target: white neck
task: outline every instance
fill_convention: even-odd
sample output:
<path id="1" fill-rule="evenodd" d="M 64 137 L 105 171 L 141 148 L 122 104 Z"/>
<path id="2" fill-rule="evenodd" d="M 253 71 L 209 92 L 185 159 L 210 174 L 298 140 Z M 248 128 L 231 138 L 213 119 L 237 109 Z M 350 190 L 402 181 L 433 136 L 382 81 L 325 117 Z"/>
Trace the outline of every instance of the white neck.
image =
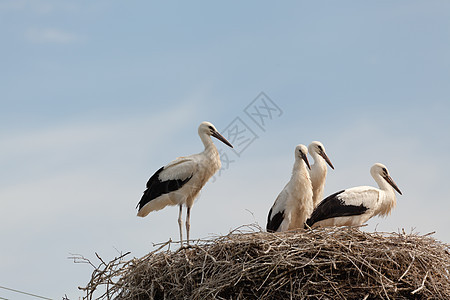
<path id="1" fill-rule="evenodd" d="M 301 159 L 296 159 L 294 163 L 293 169 L 292 172 L 292 176 L 294 176 L 300 173 L 302 172 L 300 171 L 306 170 L 306 166 L 303 160 Z"/>
<path id="2" fill-rule="evenodd" d="M 304 194 L 306 189 L 307 190 L 311 190 L 311 182 L 309 173 L 306 164 L 303 160 L 299 159 L 296 159 L 293 169 L 291 178 L 291 182 L 294 184 L 296 189 L 300 189 L 297 192 Z"/>
<path id="3" fill-rule="evenodd" d="M 320 158 L 322 158 L 317 152 L 313 151 L 309 151 L 310 154 L 313 158 L 316 163 Z"/>
<path id="4" fill-rule="evenodd" d="M 394 189 L 392 187 L 381 175 L 377 174 L 373 176 L 374 179 L 377 183 L 380 189 L 386 192 L 390 192 L 394 193 Z"/>
<path id="5" fill-rule="evenodd" d="M 327 174 L 327 166 L 325 160 L 319 155 L 315 152 L 312 152 L 311 154 L 314 160 L 314 164 L 311 167 L 310 174 L 313 190 L 313 198 L 314 206 L 317 206 L 320 201 L 322 200 L 324 187 L 325 183 L 325 179 Z"/>
<path id="6" fill-rule="evenodd" d="M 219 166 L 220 164 L 220 159 L 219 154 L 216 147 L 213 142 L 210 135 L 204 134 L 199 134 L 199 135 L 204 146 L 204 151 L 201 153 L 203 153 L 212 159 L 218 161 Z"/>
<path id="7" fill-rule="evenodd" d="M 396 203 L 396 199 L 395 192 L 393 188 L 381 175 L 377 174 L 373 176 L 374 179 L 377 183 L 381 191 L 380 192 L 380 204 L 376 212 L 376 214 L 378 214 L 382 216 L 385 216 L 389 214 L 391 210 L 395 207 Z"/>
<path id="8" fill-rule="evenodd" d="M 291 187 L 291 192 L 295 202 L 293 204 L 295 208 L 292 213 L 291 218 L 291 222 L 289 225 L 289 229 L 299 228 L 303 228 L 304 224 L 306 220 L 311 214 L 313 210 L 313 204 L 312 197 L 313 195 L 311 182 L 308 170 L 305 162 L 300 159 L 296 159 L 293 170 L 292 176 L 290 181 Z"/>
<path id="9" fill-rule="evenodd" d="M 213 142 L 212 141 L 211 136 L 208 135 L 203 133 L 204 134 L 199 134 L 201 140 L 206 150 L 211 147 L 215 147 Z"/>
<path id="10" fill-rule="evenodd" d="M 315 152 L 312 152 L 311 155 L 312 156 L 314 160 L 314 164 L 310 167 L 316 166 L 314 167 L 319 168 L 322 170 L 327 171 L 327 166 L 324 158 Z"/>

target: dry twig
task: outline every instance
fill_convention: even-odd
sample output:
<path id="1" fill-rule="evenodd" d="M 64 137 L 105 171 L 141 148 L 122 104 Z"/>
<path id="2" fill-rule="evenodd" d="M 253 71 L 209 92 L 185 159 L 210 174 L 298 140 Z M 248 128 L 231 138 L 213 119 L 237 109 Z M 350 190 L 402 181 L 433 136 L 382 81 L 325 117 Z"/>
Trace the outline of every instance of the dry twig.
<path id="1" fill-rule="evenodd" d="M 265 233 L 258 227 L 240 227 L 227 235 L 198 241 L 191 247 L 170 251 L 171 241 L 160 244 L 158 249 L 141 258 L 124 261 L 122 256 L 107 263 L 100 259 L 101 263 L 95 270 L 86 288 L 86 299 L 91 299 L 100 286 L 106 286 L 106 290 L 95 299 L 300 299 L 304 298 L 319 299 L 410 299 L 416 297 L 431 299 L 450 299 L 450 246 L 427 236 L 399 233 L 367 233 L 355 228 L 329 228 L 279 233 Z"/>

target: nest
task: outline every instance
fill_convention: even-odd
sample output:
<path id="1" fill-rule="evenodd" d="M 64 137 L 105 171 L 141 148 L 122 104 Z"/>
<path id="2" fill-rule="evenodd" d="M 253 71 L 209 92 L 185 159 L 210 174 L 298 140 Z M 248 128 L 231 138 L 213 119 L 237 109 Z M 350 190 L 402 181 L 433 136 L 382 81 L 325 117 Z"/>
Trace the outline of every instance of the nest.
<path id="1" fill-rule="evenodd" d="M 124 260 L 125 254 L 107 263 L 100 259 L 100 265 L 96 266 L 89 284 L 83 289 L 86 293 L 85 299 L 298 299 L 306 298 L 319 299 L 450 299 L 450 245 L 438 241 L 428 235 L 397 233 L 367 233 L 355 228 L 328 228 L 280 233 L 267 233 L 251 226 L 238 229 L 225 236 L 197 241 L 192 246 L 171 250 L 172 241 L 160 245 L 158 249 L 139 259 Z"/>

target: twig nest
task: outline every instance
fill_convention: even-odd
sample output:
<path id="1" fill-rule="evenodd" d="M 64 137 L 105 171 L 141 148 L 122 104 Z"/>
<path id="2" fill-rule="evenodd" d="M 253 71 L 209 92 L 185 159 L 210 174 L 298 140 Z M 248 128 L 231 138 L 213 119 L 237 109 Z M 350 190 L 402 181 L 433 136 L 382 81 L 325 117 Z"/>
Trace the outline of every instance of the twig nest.
<path id="1" fill-rule="evenodd" d="M 86 288 L 86 298 L 91 299 L 102 284 L 107 286 L 106 292 L 95 298 L 112 299 L 291 299 L 311 298 L 316 299 L 412 299 L 416 298 L 439 299 L 450 299 L 450 246 L 431 237 L 414 234 L 386 233 L 367 233 L 355 228 L 329 228 L 280 233 L 266 233 L 251 227 L 243 227 L 225 236 L 198 241 L 192 246 L 174 251 L 164 250 L 171 242 L 142 258 L 125 261 L 118 259 L 102 264 L 94 271 L 91 281 Z"/>

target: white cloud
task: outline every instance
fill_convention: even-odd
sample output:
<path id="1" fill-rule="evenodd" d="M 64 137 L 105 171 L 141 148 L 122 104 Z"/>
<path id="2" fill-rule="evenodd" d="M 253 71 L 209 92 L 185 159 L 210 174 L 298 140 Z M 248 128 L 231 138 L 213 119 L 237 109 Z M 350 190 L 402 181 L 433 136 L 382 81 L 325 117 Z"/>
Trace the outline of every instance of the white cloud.
<path id="1" fill-rule="evenodd" d="M 71 253 L 91 254 L 95 251 L 106 252 L 115 248 L 128 250 L 134 248 L 133 243 L 140 245 L 143 254 L 150 241 L 143 241 L 130 234 L 146 222 L 135 217 L 135 206 L 145 186 L 147 173 L 146 159 L 164 162 L 160 157 L 162 150 L 157 146 L 157 142 L 165 143 L 166 138 L 170 141 L 172 135 L 192 122 L 197 113 L 190 100 L 185 103 L 164 112 L 145 113 L 121 120 L 83 120 L 49 128 L 38 128 L 24 132 L 11 132 L 0 137 L 4 146 L 0 160 L 0 197 L 1 201 L 0 220 L 0 235 L 7 246 L 0 249 L 0 256 L 12 258 L 0 266 L 5 276 L 0 275 L 0 281 L 7 286 L 20 287 L 37 276 L 34 271 L 23 271 L 33 264 L 33 270 L 45 269 L 51 274 L 61 274 L 70 268 L 71 278 L 62 280 L 56 275 L 49 282 L 60 282 L 57 288 L 44 287 L 42 281 L 27 285 L 27 289 L 42 295 L 60 297 L 66 293 L 70 295 L 79 294 L 75 286 L 84 284 L 90 273 L 89 268 L 71 264 L 66 258 Z M 30 250 L 43 259 L 36 262 L 34 255 L 27 255 Z M 111 239 L 110 231 L 117 232 L 117 238 Z M 162 230 L 161 235 L 165 237 L 168 233 Z M 192 130 L 196 136 L 196 126 Z"/>
<path id="2" fill-rule="evenodd" d="M 86 39 L 83 36 L 73 33 L 68 32 L 60 29 L 54 28 L 31 28 L 26 31 L 25 36 L 28 41 L 35 43 L 46 43 L 65 44 L 69 44 L 82 42 Z"/>
<path id="3" fill-rule="evenodd" d="M 56 128 L 38 130 L 17 136 L 3 136 L 5 161 L 14 160 L 23 179 L 0 190 L 3 208 L 0 212 L 3 228 L 14 228 L 14 230 L 0 230 L 10 247 L 0 250 L 3 257 L 26 257 L 30 247 L 42 257 L 42 262 L 51 261 L 50 273 L 58 274 L 70 268 L 76 273 L 70 278 L 74 285 L 83 285 L 89 276 L 89 269 L 78 265 L 69 265 L 65 258 L 71 251 L 89 256 L 96 250 L 102 255 L 116 247 L 121 251 L 133 251 L 132 255 L 139 256 L 153 249 L 151 245 L 171 238 L 178 239 L 177 209 L 173 207 L 154 213 L 143 219 L 135 217 L 134 206 L 138 201 L 149 174 L 142 175 L 146 158 L 150 157 L 153 162 L 163 164 L 173 156 L 166 153 L 175 147 L 177 154 L 187 154 L 192 143 L 196 149 L 200 144 L 193 132 L 194 141 L 182 144 L 171 136 L 188 124 L 191 128 L 196 106 L 188 103 L 161 114 L 144 115 L 120 121 L 104 122 L 79 122 Z M 408 232 L 414 225 L 422 234 L 436 229 L 438 238 L 448 241 L 448 235 L 445 231 L 449 221 L 433 221 L 434 215 L 444 216 L 449 206 L 442 202 L 446 188 L 434 190 L 431 196 L 426 193 L 437 184 L 430 180 L 423 182 L 416 174 L 415 170 L 427 170 L 435 180 L 441 170 L 436 170 L 436 157 L 426 161 L 417 161 L 416 153 L 407 149 L 417 149 L 418 141 L 408 136 L 396 138 L 368 121 L 351 127 L 323 140 L 336 169 L 329 172 L 326 194 L 355 185 L 375 185 L 369 174 L 370 164 L 379 160 L 386 163 L 404 195 L 398 197 L 398 206 L 387 219 L 373 218 L 366 229 L 372 231 L 375 225 L 378 230 L 395 231 L 402 227 Z M 283 142 L 284 137 L 275 132 L 269 132 L 259 140 L 214 184 L 209 181 L 192 211 L 191 238 L 202 238 L 212 234 L 226 234 L 230 229 L 256 221 L 264 228 L 268 211 L 274 200 L 289 178 L 293 160 L 291 148 L 281 154 L 268 155 L 260 149 L 269 149 Z M 22 280 L 21 270 L 28 264 L 37 264 L 32 257 L 2 265 L 10 279 L 12 270 L 16 270 L 15 281 Z M 77 291 L 63 282 L 57 293 L 77 296 Z M 53 160 L 60 156 L 69 156 L 65 161 L 76 164 L 57 166 Z M 441 209 L 425 204 L 424 199 L 435 206 L 442 205 Z M 36 165 L 47 173 L 35 172 Z M 47 244 L 33 244 L 38 240 L 46 241 Z"/>
<path id="4" fill-rule="evenodd" d="M 28 11 L 40 15 L 48 14 L 58 12 L 70 12 L 78 10 L 77 3 L 72 3 L 60 1 L 36 0 L 2 0 L 0 3 L 0 11 L 9 12 L 21 12 Z"/>
<path id="5" fill-rule="evenodd" d="M 22 0 L 7 0 L 3 1 L 0 1 L 0 11 L 12 11 L 23 10 L 26 6 L 26 1 Z"/>

